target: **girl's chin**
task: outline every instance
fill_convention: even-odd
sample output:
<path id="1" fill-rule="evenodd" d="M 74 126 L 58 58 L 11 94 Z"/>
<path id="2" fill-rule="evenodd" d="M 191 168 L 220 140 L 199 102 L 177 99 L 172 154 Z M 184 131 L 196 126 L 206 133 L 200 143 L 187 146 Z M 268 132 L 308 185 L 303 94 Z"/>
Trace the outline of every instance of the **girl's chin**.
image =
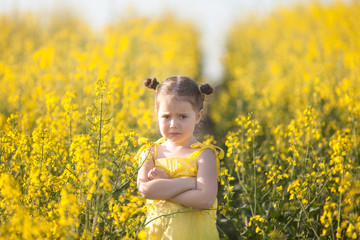
<path id="1" fill-rule="evenodd" d="M 191 137 L 189 138 L 185 137 L 181 134 L 177 135 L 168 135 L 166 136 L 166 140 L 173 143 L 177 145 L 185 145 L 190 144 L 194 141 Z"/>
<path id="2" fill-rule="evenodd" d="M 172 141 L 176 141 L 180 140 L 180 135 L 169 135 L 165 138 L 168 140 Z"/>

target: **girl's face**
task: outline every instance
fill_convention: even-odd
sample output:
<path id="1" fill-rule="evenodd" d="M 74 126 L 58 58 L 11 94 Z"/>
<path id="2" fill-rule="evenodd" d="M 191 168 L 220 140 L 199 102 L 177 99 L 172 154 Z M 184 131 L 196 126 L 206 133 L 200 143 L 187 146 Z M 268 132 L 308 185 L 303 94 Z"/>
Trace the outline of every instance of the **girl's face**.
<path id="1" fill-rule="evenodd" d="M 193 133 L 196 125 L 200 120 L 204 110 L 198 112 L 194 110 L 191 104 L 187 101 L 182 100 L 178 100 L 173 96 L 167 95 L 165 96 L 161 96 L 158 100 L 158 119 L 160 131 L 163 137 L 170 141 L 179 145 L 189 145 L 193 139 Z"/>

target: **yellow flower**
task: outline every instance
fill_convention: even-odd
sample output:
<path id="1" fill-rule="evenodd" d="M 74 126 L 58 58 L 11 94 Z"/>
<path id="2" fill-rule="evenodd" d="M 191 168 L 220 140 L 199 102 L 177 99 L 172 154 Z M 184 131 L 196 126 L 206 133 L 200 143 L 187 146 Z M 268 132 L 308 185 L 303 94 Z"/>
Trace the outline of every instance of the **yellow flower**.
<path id="1" fill-rule="evenodd" d="M 143 230 L 139 232 L 138 236 L 137 236 L 139 240 L 145 240 L 147 235 L 145 232 L 145 230 L 144 232 Z"/>
<path id="2" fill-rule="evenodd" d="M 350 237 L 353 239 L 357 239 L 357 235 L 358 236 L 356 232 L 353 232 L 352 236 Z"/>
<path id="3" fill-rule="evenodd" d="M 142 137 L 138 139 L 138 144 L 141 145 L 142 145 L 148 142 L 149 141 L 148 138 Z"/>
<path id="4" fill-rule="evenodd" d="M 341 229 L 339 226 L 336 230 L 336 238 L 341 239 Z"/>

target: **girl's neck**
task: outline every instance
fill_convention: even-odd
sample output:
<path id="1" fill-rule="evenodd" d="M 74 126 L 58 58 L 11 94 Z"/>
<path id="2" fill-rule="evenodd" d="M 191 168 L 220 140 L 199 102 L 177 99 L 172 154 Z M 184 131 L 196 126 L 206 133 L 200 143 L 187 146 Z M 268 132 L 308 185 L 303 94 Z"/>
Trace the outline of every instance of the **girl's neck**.
<path id="1" fill-rule="evenodd" d="M 187 157 L 192 154 L 193 151 L 195 150 L 191 148 L 191 145 L 197 142 L 197 139 L 193 136 L 190 140 L 185 143 L 181 143 L 173 142 L 168 140 L 161 144 L 158 149 L 157 158 L 180 157 Z"/>
<path id="2" fill-rule="evenodd" d="M 177 143 L 179 142 L 173 142 L 168 140 L 166 141 L 166 145 L 169 150 L 178 150 L 186 148 L 190 148 L 192 144 L 196 143 L 197 142 L 198 142 L 196 138 L 193 136 L 192 138 L 185 142 Z"/>

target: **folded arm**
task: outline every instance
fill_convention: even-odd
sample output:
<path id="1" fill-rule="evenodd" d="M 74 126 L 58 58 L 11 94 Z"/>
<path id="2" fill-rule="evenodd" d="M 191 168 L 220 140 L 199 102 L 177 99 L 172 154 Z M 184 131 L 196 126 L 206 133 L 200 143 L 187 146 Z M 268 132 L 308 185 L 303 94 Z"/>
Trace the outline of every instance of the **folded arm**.
<path id="1" fill-rule="evenodd" d="M 140 170 L 139 168 L 137 183 L 138 189 L 140 193 L 143 197 L 147 199 L 158 200 L 165 200 L 170 199 L 174 197 L 179 194 L 189 190 L 196 189 L 196 179 L 191 177 L 177 178 L 171 179 L 161 171 L 157 171 L 154 167 L 154 160 L 149 151 L 144 151 L 140 156 L 142 163 Z M 159 174 L 159 176 L 155 175 Z"/>
<path id="2" fill-rule="evenodd" d="M 218 189 L 217 178 L 217 167 L 216 158 L 214 152 L 207 148 L 201 155 L 198 161 L 198 171 L 196 179 L 196 189 L 183 192 L 170 199 L 172 201 L 183 205 L 187 207 L 191 207 L 201 209 L 207 209 L 211 208 L 214 203 L 216 199 Z"/>

